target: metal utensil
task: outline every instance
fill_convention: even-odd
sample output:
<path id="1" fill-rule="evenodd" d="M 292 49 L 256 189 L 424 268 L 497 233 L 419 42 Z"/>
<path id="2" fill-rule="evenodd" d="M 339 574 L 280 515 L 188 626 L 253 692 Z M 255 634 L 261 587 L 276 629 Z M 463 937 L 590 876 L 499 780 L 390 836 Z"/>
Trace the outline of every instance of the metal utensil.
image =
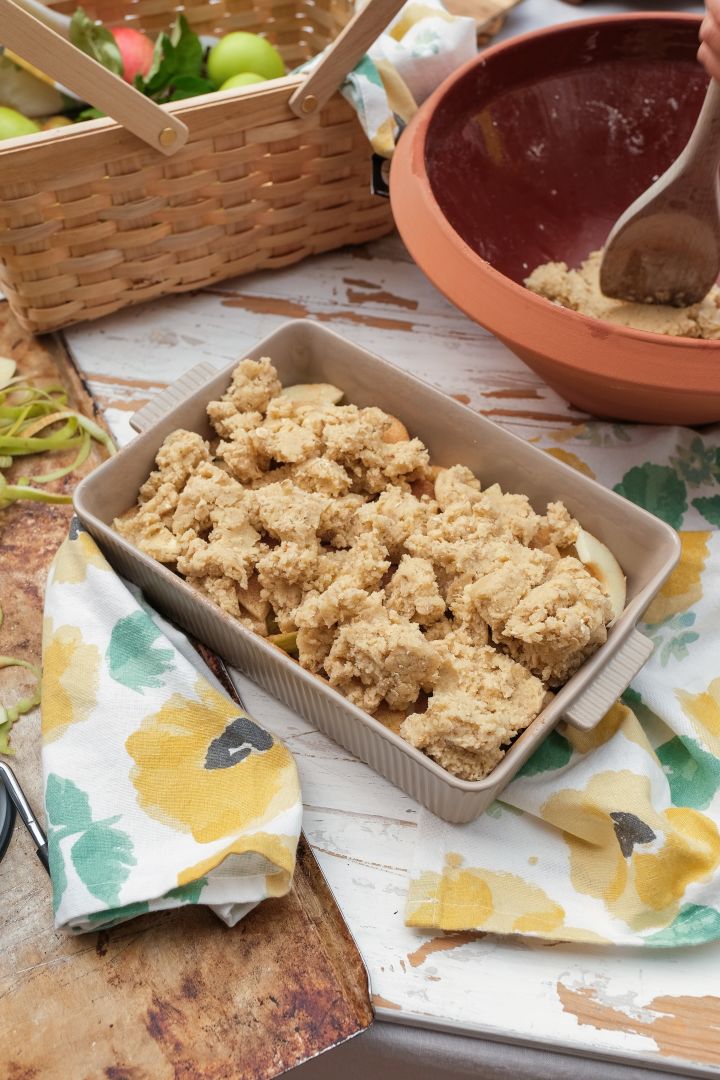
<path id="1" fill-rule="evenodd" d="M 49 874 L 49 864 L 47 840 L 43 831 L 37 821 L 36 816 L 22 790 L 13 772 L 6 763 L 0 761 L 0 781 L 24 824 L 31 836 L 36 848 L 37 855 L 45 869 Z"/>
<path id="2" fill-rule="evenodd" d="M 682 307 L 698 302 L 706 296 L 720 274 L 720 210 L 718 202 L 718 166 L 720 162 L 720 85 L 712 79 L 698 119 L 687 145 L 670 168 L 623 213 L 612 230 L 606 244 L 600 272 L 600 287 L 605 296 L 643 303 L 659 303 Z"/>

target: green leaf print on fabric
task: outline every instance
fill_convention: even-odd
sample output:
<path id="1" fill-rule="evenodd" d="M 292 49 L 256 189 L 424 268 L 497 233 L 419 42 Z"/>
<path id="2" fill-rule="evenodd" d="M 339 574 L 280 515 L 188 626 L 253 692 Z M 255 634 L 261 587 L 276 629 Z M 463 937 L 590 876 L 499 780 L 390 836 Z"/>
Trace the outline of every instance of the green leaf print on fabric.
<path id="1" fill-rule="evenodd" d="M 131 866 L 135 865 L 132 840 L 128 834 L 113 827 L 118 818 L 114 817 L 94 823 L 87 794 L 69 780 L 50 773 L 46 787 L 46 807 L 49 825 L 48 832 L 49 857 L 53 887 L 53 905 L 56 912 L 67 886 L 67 876 L 61 842 L 72 835 L 81 834 L 69 851 L 77 874 L 90 893 L 107 904 L 117 904 L 120 888 L 129 875 Z"/>
<path id="2" fill-rule="evenodd" d="M 92 924 L 102 923 L 103 927 L 108 928 L 124 921 L 149 912 L 151 908 L 149 901 L 139 901 L 122 907 L 112 908 L 93 913 L 88 916 L 88 922 Z M 170 898 L 192 904 L 198 903 L 203 889 L 208 883 L 207 878 L 203 877 L 198 880 L 170 890 L 159 899 Z"/>
<path id="3" fill-rule="evenodd" d="M 202 891 L 208 883 L 208 878 L 202 877 L 195 881 L 189 882 L 185 885 L 179 886 L 167 892 L 164 897 L 184 901 L 189 904 L 198 904 Z"/>
<path id="4" fill-rule="evenodd" d="M 505 814 L 509 814 L 512 816 L 524 816 L 524 811 L 510 804 L 496 800 L 484 811 L 489 816 L 496 819 L 500 818 Z"/>
<path id="5" fill-rule="evenodd" d="M 703 749 L 697 741 L 688 736 L 677 736 L 657 748 L 656 754 L 663 767 L 668 780 L 673 804 L 703 810 L 709 805 L 720 786 L 720 760 Z"/>
<path id="6" fill-rule="evenodd" d="M 691 487 L 695 487 L 716 481 L 720 481 L 720 447 L 706 447 L 704 441 L 699 435 L 695 435 L 688 446 L 680 444 L 677 449 L 677 456 L 670 459 L 670 463 Z"/>
<path id="7" fill-rule="evenodd" d="M 119 620 L 113 628 L 107 652 L 107 662 L 110 675 L 117 682 L 142 694 L 145 688 L 163 687 L 165 674 L 173 668 L 173 650 L 153 647 L 153 643 L 162 633 L 144 611 L 138 611 Z"/>
<path id="8" fill-rule="evenodd" d="M 150 912 L 150 905 L 148 901 L 140 901 L 121 907 L 108 909 L 93 913 L 88 916 L 88 922 L 92 924 L 102 924 L 104 928 L 109 928 L 119 923 L 146 913 Z"/>
<path id="9" fill-rule="evenodd" d="M 58 833 L 61 831 L 49 827 L 47 834 L 49 867 L 53 892 L 53 912 L 56 914 L 67 886 L 67 878 L 63 855 L 60 849 Z"/>
<path id="10" fill-rule="evenodd" d="M 630 442 L 631 438 L 626 426 L 616 423 L 612 424 L 590 421 L 584 424 L 583 428 L 576 436 L 577 441 L 585 441 L 594 446 L 611 446 Z"/>
<path id="11" fill-rule="evenodd" d="M 67 835 L 84 830 L 92 823 L 92 816 L 88 796 L 71 781 L 59 777 L 54 774 L 49 774 L 46 789 L 46 807 L 48 818 L 52 825 L 61 827 Z"/>
<path id="12" fill-rule="evenodd" d="M 384 89 L 384 84 L 375 64 L 366 54 L 354 70 L 353 75 L 358 76 L 362 76 L 379 88 Z"/>
<path id="13" fill-rule="evenodd" d="M 668 618 L 657 624 L 646 624 L 645 629 L 658 652 L 658 657 L 662 667 L 666 667 L 670 659 L 682 660 L 688 656 L 688 646 L 692 644 L 699 639 L 699 633 L 687 629 L 695 624 L 696 615 L 693 611 L 688 611 Z"/>
<path id="14" fill-rule="evenodd" d="M 111 826 L 119 819 L 115 818 L 93 823 L 71 848 L 71 857 L 76 871 L 90 893 L 109 906 L 118 904 L 120 888 L 130 874 L 130 869 L 136 862 L 133 852 L 133 842 L 128 834 Z"/>
<path id="15" fill-rule="evenodd" d="M 711 497 L 698 497 L 692 501 L 693 507 L 712 525 L 720 528 L 720 495 L 716 495 Z"/>
<path id="16" fill-rule="evenodd" d="M 440 36 L 437 31 L 431 28 L 427 28 L 419 31 L 414 40 L 411 52 L 413 57 L 420 59 L 433 55 L 437 55 L 440 51 L 442 43 Z"/>
<path id="17" fill-rule="evenodd" d="M 687 505 L 687 493 L 685 484 L 670 467 L 647 463 L 631 468 L 613 490 L 662 519 L 675 528 L 680 528 Z"/>
<path id="18" fill-rule="evenodd" d="M 567 764 L 572 756 L 573 751 L 571 745 L 567 739 L 554 730 L 538 748 L 517 774 L 518 777 L 530 777 L 544 772 L 561 768 Z"/>
<path id="19" fill-rule="evenodd" d="M 720 912 L 713 908 L 699 905 L 687 904 L 681 907 L 679 913 L 668 927 L 645 938 L 643 943 L 652 947 L 675 947 L 686 945 L 700 944 L 720 939 Z"/>

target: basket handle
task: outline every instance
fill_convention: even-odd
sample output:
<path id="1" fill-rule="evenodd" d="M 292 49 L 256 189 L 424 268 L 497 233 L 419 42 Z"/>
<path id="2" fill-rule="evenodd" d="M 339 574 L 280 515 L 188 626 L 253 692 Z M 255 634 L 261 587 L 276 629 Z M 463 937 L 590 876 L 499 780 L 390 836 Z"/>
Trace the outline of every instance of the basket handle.
<path id="1" fill-rule="evenodd" d="M 62 37 L 38 19 L 8 0 L 0 0 L 0 35 L 3 45 L 62 85 L 66 85 L 83 100 L 88 101 L 151 146 L 168 156 L 173 154 L 185 144 L 189 133 L 186 125 Z"/>
<path id="2" fill-rule="evenodd" d="M 289 99 L 289 107 L 299 118 L 315 112 L 325 104 L 342 83 L 345 77 L 356 65 L 369 47 L 379 36 L 403 6 L 405 0 L 368 0 L 365 6 L 353 16 L 319 62 Z"/>

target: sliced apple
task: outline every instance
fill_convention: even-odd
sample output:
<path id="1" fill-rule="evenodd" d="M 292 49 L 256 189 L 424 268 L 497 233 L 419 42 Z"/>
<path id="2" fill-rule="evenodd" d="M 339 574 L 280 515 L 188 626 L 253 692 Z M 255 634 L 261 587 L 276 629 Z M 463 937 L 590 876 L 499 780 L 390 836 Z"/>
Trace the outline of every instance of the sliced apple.
<path id="1" fill-rule="evenodd" d="M 334 405 L 340 403 L 345 393 L 335 385 L 324 383 L 308 383 L 306 384 L 295 384 L 283 388 L 280 396 L 308 404 L 321 405 Z"/>
<path id="2" fill-rule="evenodd" d="M 398 418 L 388 414 L 388 416 L 391 422 L 382 434 L 382 441 L 387 444 L 392 444 L 407 441 L 411 438 L 407 429 Z"/>
<path id="3" fill-rule="evenodd" d="M 626 597 L 626 578 L 617 560 L 608 547 L 587 531 L 580 529 L 575 545 L 578 558 L 592 575 L 603 584 L 611 600 L 614 621 L 624 610 Z"/>
<path id="4" fill-rule="evenodd" d="M 293 656 L 297 656 L 297 632 L 292 632 L 269 635 L 267 639 L 272 644 Z"/>
<path id="5" fill-rule="evenodd" d="M 0 357 L 0 389 L 5 388 L 13 377 L 14 377 L 16 369 L 16 362 L 10 358 Z"/>

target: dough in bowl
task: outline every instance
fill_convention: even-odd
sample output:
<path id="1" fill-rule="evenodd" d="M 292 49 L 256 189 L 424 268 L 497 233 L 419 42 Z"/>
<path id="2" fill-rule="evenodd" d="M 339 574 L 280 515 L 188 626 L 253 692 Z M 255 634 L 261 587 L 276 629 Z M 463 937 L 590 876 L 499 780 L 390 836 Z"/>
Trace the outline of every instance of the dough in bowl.
<path id="1" fill-rule="evenodd" d="M 590 254 L 577 270 L 570 269 L 565 262 L 548 262 L 537 267 L 525 281 L 525 285 L 533 292 L 567 308 L 601 320 L 648 332 L 671 336 L 716 340 L 720 340 L 720 290 L 716 285 L 700 303 L 683 308 L 660 305 L 625 302 L 606 297 L 600 290 L 599 277 L 602 252 L 598 250 Z"/>

